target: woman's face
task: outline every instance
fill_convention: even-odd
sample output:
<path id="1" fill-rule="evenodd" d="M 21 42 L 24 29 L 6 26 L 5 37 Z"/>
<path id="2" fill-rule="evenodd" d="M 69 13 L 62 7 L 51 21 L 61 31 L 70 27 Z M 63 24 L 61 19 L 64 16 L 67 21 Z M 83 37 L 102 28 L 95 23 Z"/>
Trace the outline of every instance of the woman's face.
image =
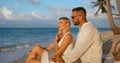
<path id="1" fill-rule="evenodd" d="M 61 19 L 60 21 L 59 19 L 58 26 L 59 31 L 62 31 L 66 29 L 67 22 L 63 19 Z"/>

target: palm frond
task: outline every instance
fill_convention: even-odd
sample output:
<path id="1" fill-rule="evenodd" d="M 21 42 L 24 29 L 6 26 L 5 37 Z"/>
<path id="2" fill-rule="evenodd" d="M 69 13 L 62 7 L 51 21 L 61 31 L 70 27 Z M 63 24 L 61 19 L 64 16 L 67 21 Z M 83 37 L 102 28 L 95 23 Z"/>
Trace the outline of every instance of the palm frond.
<path id="1" fill-rule="evenodd" d="M 97 2 L 91 1 L 93 2 L 90 3 L 95 4 L 99 3 Z"/>
<path id="2" fill-rule="evenodd" d="M 92 1 L 91 3 L 93 4 L 92 8 L 97 7 L 99 5 L 98 2 L 96 2 Z"/>
<path id="3" fill-rule="evenodd" d="M 115 6 L 113 5 L 111 5 L 112 9 L 115 9 Z"/>
<path id="4" fill-rule="evenodd" d="M 96 4 L 91 7 L 93 8 L 99 6 L 99 4 Z"/>
<path id="5" fill-rule="evenodd" d="M 94 16 L 97 16 L 100 9 L 99 7 L 96 12 L 95 11 Z"/>
<path id="6" fill-rule="evenodd" d="M 96 12 L 95 11 L 94 16 L 98 16 L 98 12 Z"/>
<path id="7" fill-rule="evenodd" d="M 106 13 L 108 11 L 104 8 L 106 7 L 102 7 L 101 11 L 102 9 L 101 13 Z"/>

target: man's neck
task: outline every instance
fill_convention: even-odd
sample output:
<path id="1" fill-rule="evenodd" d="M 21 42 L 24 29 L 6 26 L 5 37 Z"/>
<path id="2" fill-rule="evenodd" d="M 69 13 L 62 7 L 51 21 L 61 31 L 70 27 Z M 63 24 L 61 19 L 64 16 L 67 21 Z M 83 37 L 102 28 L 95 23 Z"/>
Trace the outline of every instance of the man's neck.
<path id="1" fill-rule="evenodd" d="M 79 25 L 80 29 L 83 25 L 83 24 L 87 23 L 87 22 L 86 18 L 85 20 L 82 20 Z"/>

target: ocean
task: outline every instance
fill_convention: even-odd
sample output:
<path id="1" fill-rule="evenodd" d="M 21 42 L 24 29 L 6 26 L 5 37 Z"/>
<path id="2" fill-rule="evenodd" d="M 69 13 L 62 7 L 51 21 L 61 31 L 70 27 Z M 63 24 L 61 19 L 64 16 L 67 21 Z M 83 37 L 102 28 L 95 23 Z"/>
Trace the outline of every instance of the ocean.
<path id="1" fill-rule="evenodd" d="M 56 28 L 0 28 L 0 62 L 5 63 L 10 63 L 10 62 L 15 60 L 25 55 L 26 53 L 27 55 L 27 51 L 32 48 L 33 45 L 38 44 L 39 44 L 44 47 L 48 46 L 54 39 L 56 34 L 58 33 L 58 29 Z M 79 28 L 71 28 L 71 32 L 73 35 L 75 41 L 75 39 L 77 35 L 77 31 L 78 33 Z M 97 29 L 101 32 L 107 31 L 111 31 L 111 29 L 109 28 L 99 28 Z"/>

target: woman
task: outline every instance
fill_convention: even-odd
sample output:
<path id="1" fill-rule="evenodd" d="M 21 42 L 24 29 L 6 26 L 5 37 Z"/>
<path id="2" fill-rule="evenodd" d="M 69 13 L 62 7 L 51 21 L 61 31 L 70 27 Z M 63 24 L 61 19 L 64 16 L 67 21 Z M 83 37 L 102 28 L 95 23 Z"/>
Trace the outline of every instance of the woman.
<path id="1" fill-rule="evenodd" d="M 53 62 L 48 59 L 50 58 L 48 52 L 49 51 L 54 49 L 56 51 L 54 55 L 55 56 L 60 55 L 64 55 L 68 53 L 66 52 L 69 52 L 71 50 L 72 46 L 73 42 L 72 44 L 73 38 L 70 32 L 70 20 L 66 17 L 61 17 L 60 19 L 59 17 L 58 26 L 59 32 L 56 36 L 54 41 L 51 45 L 46 48 L 41 47 L 40 45 L 36 45 L 30 52 L 29 50 L 27 61 L 26 59 L 26 63 L 51 63 Z M 40 58 L 41 59 L 37 59 L 38 55 Z"/>

